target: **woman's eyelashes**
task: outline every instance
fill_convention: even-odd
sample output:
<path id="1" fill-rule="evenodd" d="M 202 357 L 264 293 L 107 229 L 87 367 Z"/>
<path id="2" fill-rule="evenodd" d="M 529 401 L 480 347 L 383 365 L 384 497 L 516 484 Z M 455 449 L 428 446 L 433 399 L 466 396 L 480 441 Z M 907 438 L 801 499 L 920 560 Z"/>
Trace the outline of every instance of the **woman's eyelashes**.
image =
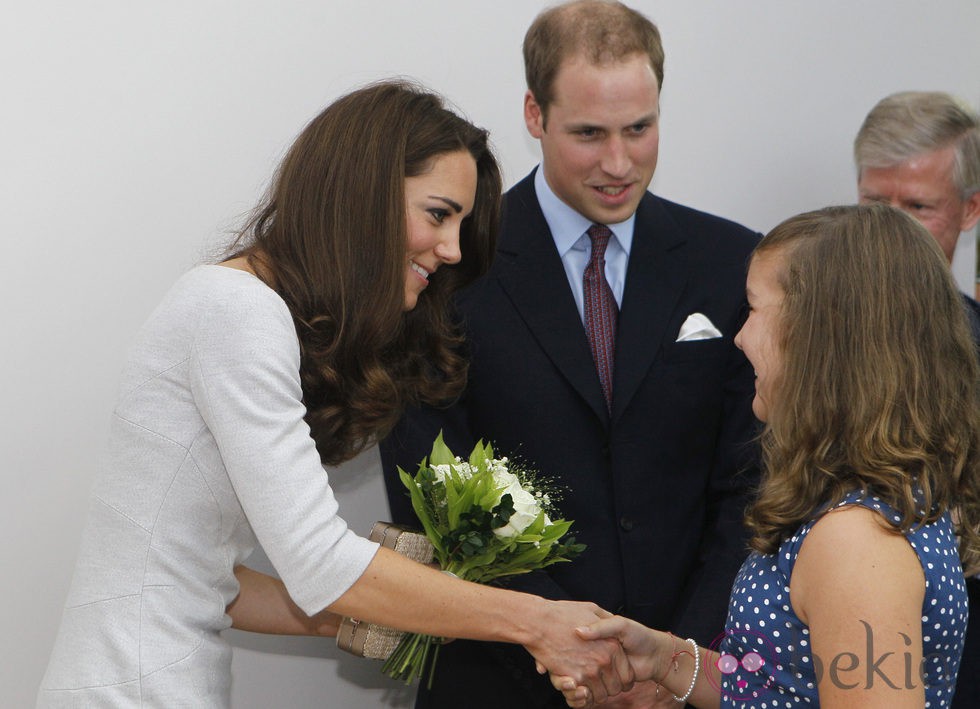
<path id="1" fill-rule="evenodd" d="M 442 224 L 446 218 L 450 215 L 449 211 L 443 208 L 434 207 L 427 210 L 433 218 L 437 224 Z"/>

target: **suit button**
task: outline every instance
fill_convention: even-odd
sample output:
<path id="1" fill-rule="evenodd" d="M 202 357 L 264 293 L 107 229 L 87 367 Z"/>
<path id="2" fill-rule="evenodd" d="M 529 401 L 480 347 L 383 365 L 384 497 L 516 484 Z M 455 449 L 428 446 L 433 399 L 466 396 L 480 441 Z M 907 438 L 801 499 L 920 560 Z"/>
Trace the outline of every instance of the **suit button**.
<path id="1" fill-rule="evenodd" d="M 622 530 L 626 532 L 632 531 L 634 527 L 634 522 L 631 518 L 623 516 L 619 521 L 619 524 Z"/>

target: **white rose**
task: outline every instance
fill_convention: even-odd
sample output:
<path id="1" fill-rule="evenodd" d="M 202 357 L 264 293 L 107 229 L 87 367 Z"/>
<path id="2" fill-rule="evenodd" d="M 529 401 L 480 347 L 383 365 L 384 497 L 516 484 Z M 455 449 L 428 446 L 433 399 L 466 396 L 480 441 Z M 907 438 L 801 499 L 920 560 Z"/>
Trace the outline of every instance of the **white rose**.
<path id="1" fill-rule="evenodd" d="M 491 470 L 495 486 L 499 489 L 504 489 L 505 492 L 512 487 L 520 488 L 520 482 L 516 475 L 507 470 L 505 466 L 499 465 L 499 461 L 494 460 L 491 466 Z"/>
<path id="2" fill-rule="evenodd" d="M 520 534 L 537 518 L 541 511 L 538 500 L 533 495 L 522 488 L 517 478 L 510 473 L 505 474 L 514 480 L 501 492 L 501 497 L 505 494 L 510 494 L 513 500 L 514 512 L 507 524 L 493 530 L 494 534 L 501 538 L 511 538 Z"/>

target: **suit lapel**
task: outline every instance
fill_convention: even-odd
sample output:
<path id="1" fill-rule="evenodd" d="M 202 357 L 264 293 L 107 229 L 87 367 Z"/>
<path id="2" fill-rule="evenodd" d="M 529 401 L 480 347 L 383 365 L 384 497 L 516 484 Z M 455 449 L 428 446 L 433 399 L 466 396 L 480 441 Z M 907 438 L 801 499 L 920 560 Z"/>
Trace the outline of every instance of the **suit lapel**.
<path id="1" fill-rule="evenodd" d="M 617 334 L 613 395 L 613 420 L 622 414 L 639 387 L 668 336 L 668 327 L 688 278 L 688 265 L 685 248 L 686 238 L 676 223 L 672 220 L 656 197 L 648 194 L 643 199 L 638 210 Z"/>
<path id="2" fill-rule="evenodd" d="M 609 416 L 589 347 L 587 337 L 572 296 L 564 269 L 534 191 L 533 173 L 507 192 L 504 224 L 498 258 L 502 266 L 498 272 L 499 282 L 539 345 L 571 385 L 605 423 Z"/>

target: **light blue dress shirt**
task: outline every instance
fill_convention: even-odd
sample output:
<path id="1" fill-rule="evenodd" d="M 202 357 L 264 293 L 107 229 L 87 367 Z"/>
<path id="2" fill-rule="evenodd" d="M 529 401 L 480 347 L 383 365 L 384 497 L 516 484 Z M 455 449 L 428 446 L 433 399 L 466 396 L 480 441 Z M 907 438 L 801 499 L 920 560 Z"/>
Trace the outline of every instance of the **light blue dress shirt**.
<path id="1" fill-rule="evenodd" d="M 538 200 L 565 270 L 580 317 L 584 324 L 584 307 L 583 274 L 591 256 L 591 242 L 587 232 L 592 222 L 565 203 L 550 189 L 544 176 L 543 169 L 539 166 L 535 175 L 535 189 Z M 619 223 L 606 225 L 613 233 L 605 251 L 605 275 L 619 307 L 621 307 L 635 221 L 635 213 L 628 219 Z"/>

